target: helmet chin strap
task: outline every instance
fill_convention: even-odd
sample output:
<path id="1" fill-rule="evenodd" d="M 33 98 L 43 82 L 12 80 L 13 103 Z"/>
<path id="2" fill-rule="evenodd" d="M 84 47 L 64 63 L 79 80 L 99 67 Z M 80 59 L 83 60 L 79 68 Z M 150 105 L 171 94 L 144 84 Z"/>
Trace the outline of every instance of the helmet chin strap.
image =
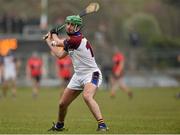
<path id="1" fill-rule="evenodd" d="M 79 26 L 77 25 L 75 25 L 73 31 L 73 33 L 66 32 L 69 34 L 73 34 L 79 31 L 81 29 L 77 27 Z"/>
<path id="2" fill-rule="evenodd" d="M 80 30 L 79 28 L 78 30 L 78 25 L 75 25 L 74 30 L 74 32 L 76 32 Z"/>

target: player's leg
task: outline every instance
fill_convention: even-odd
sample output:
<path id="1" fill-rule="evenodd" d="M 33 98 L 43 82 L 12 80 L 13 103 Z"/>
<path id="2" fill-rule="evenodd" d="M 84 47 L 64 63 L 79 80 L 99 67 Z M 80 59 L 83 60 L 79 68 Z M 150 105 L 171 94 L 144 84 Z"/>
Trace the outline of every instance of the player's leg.
<path id="1" fill-rule="evenodd" d="M 36 79 L 36 85 L 35 83 L 36 91 L 36 95 L 38 96 L 39 95 L 40 87 L 41 75 L 38 75 Z"/>
<path id="2" fill-rule="evenodd" d="M 59 104 L 59 109 L 58 118 L 58 122 L 64 122 L 65 117 L 67 112 L 67 109 L 70 104 L 81 92 L 80 90 L 75 90 L 67 88 L 66 88 L 63 93 L 60 99 Z"/>
<path id="3" fill-rule="evenodd" d="M 92 83 L 87 83 L 84 88 L 83 95 L 84 100 L 92 113 L 96 120 L 97 120 L 98 124 L 98 129 L 96 130 L 101 130 L 106 131 L 108 129 L 105 123 L 104 124 L 104 120 L 102 114 L 100 110 L 100 108 L 98 104 L 95 100 L 94 98 L 97 88 L 97 86 Z"/>
<path id="4" fill-rule="evenodd" d="M 83 98 L 86 103 L 88 106 L 90 110 L 96 119 L 97 120 L 102 119 L 102 115 L 98 104 L 97 103 L 94 99 L 94 96 L 96 92 L 96 88 L 97 88 L 94 84 L 90 83 L 87 83 L 84 88 L 83 94 Z"/>
<path id="5" fill-rule="evenodd" d="M 2 83 L 2 91 L 3 97 L 6 97 L 7 96 L 8 84 L 8 80 L 6 80 L 4 79 Z"/>
<path id="6" fill-rule="evenodd" d="M 126 93 L 128 94 L 129 98 L 132 98 L 133 96 L 132 92 L 128 87 L 123 81 L 123 80 L 122 76 L 120 79 L 119 77 L 119 81 L 118 79 L 120 90 L 121 90 Z"/>
<path id="7" fill-rule="evenodd" d="M 115 97 L 115 93 L 118 87 L 118 84 L 117 79 L 112 76 L 111 76 L 110 80 L 111 84 L 110 95 L 111 97 Z"/>
<path id="8" fill-rule="evenodd" d="M 74 90 L 72 89 L 66 88 L 63 92 L 63 93 L 60 99 L 59 104 L 58 118 L 57 123 L 53 125 L 53 127 L 49 130 L 56 131 L 60 131 L 64 130 L 64 125 L 65 115 L 66 117 L 68 107 L 73 100 L 82 92 L 78 90 Z"/>
<path id="9" fill-rule="evenodd" d="M 84 76 L 83 80 L 84 78 L 84 85 L 85 83 L 84 87 L 83 96 L 84 100 L 98 123 L 98 129 L 96 130 L 106 131 L 108 129 L 105 123 L 104 124 L 104 120 L 100 109 L 98 104 L 95 100 L 94 97 L 96 93 L 97 87 L 99 87 L 102 81 L 102 76 L 100 71 L 96 71 L 96 72 L 91 73 L 85 76 Z"/>
<path id="10" fill-rule="evenodd" d="M 37 77 L 37 81 L 36 86 L 39 93 L 40 87 L 41 75 L 38 75 Z"/>
<path id="11" fill-rule="evenodd" d="M 104 121 L 100 108 L 98 104 L 95 100 L 94 97 L 96 93 L 97 89 L 97 87 L 99 87 L 102 81 L 102 76 L 100 71 L 95 71 L 97 72 L 94 72 L 84 76 L 83 79 L 84 85 L 83 98 L 93 115 L 97 121 L 98 123 L 98 129 L 96 130 L 100 131 L 98 130 L 102 131 L 106 131 L 108 129 L 105 123 L 104 122 Z"/>
<path id="12" fill-rule="evenodd" d="M 33 84 L 32 93 L 33 98 L 37 98 L 38 94 L 39 83 L 39 79 L 38 76 L 33 76 L 32 79 Z"/>
<path id="13" fill-rule="evenodd" d="M 78 78 L 80 77 L 75 74 L 74 74 L 69 83 L 67 87 L 63 92 L 61 97 L 59 101 L 59 107 L 58 118 L 57 123 L 53 125 L 53 127 L 49 130 L 62 131 L 64 128 L 64 121 L 67 111 L 68 107 L 73 100 L 82 92 L 82 90 L 80 82 Z"/>
<path id="14" fill-rule="evenodd" d="M 7 70 L 3 70 L 4 72 L 3 71 L 3 76 L 2 89 L 2 93 L 5 98 L 7 96 L 7 92 L 9 88 L 9 86 L 10 74 Z"/>
<path id="15" fill-rule="evenodd" d="M 16 83 L 16 78 L 14 78 L 11 80 L 12 88 L 12 96 L 15 97 L 16 97 L 17 92 Z"/>
<path id="16" fill-rule="evenodd" d="M 17 80 L 16 76 L 17 76 L 16 70 L 13 70 L 9 73 L 11 73 L 10 76 L 10 80 L 12 92 L 12 97 L 15 98 L 16 96 L 17 91 L 16 88 L 17 90 L 16 85 L 16 78 Z"/>

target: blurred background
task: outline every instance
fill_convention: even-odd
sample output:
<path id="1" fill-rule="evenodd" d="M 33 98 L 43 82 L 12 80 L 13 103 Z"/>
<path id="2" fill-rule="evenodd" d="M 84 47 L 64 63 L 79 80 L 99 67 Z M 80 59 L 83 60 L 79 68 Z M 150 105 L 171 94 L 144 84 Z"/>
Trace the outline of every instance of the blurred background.
<path id="1" fill-rule="evenodd" d="M 83 18 L 84 26 L 82 30 L 85 36 L 91 41 L 96 55 L 96 60 L 103 72 L 104 76 L 104 87 L 107 87 L 108 79 L 112 66 L 112 57 L 115 51 L 119 50 L 124 53 L 126 60 L 125 70 L 126 74 L 125 79 L 128 85 L 133 87 L 172 86 L 178 87 L 180 83 L 180 31 L 179 27 L 180 21 L 180 0 L 113 0 L 96 0 L 100 5 L 100 9 L 97 13 L 86 16 Z M 58 24 L 62 24 L 66 16 L 74 14 L 77 14 L 92 1 L 88 0 L 30 0 L 26 1 L 22 0 L 0 0 L 0 54 L 5 57 L 10 49 L 15 50 L 15 53 L 20 62 L 18 77 L 18 85 L 29 85 L 25 78 L 26 74 L 25 69 L 28 59 L 35 50 L 43 61 L 43 72 L 42 85 L 47 86 L 58 85 L 59 81 L 54 69 L 55 59 L 50 53 L 48 47 L 42 39 L 42 36 L 50 29 Z"/>

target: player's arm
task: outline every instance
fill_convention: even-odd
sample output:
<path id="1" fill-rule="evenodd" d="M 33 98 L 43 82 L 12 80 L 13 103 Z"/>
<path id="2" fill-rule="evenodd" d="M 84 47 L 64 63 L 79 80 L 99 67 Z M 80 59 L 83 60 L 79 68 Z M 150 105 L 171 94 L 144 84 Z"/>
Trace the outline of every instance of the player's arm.
<path id="1" fill-rule="evenodd" d="M 63 58 L 69 54 L 64 50 L 60 51 L 59 51 L 58 47 L 64 47 L 64 39 L 57 38 L 59 37 L 55 34 L 52 34 L 52 38 L 51 36 L 48 36 L 47 40 L 46 38 L 46 41 L 53 54 L 57 57 L 61 59 L 62 58 Z"/>
<path id="2" fill-rule="evenodd" d="M 51 34 L 51 38 L 54 42 L 54 46 L 60 47 L 64 47 L 64 40 L 66 39 L 62 38 L 59 38 L 57 34 Z"/>
<path id="3" fill-rule="evenodd" d="M 51 29 L 45 37 L 50 38 L 53 42 L 54 47 L 55 46 L 64 47 L 64 40 L 66 39 L 61 37 L 60 39 L 56 30 L 57 29 L 52 29 L 52 31 Z"/>

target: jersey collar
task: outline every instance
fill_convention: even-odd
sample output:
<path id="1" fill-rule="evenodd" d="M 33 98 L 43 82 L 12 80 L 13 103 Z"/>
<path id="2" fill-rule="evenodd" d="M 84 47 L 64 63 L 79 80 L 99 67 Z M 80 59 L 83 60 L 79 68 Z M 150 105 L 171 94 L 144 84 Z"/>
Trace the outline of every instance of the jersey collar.
<path id="1" fill-rule="evenodd" d="M 68 33 L 67 32 L 68 36 L 80 36 L 81 34 L 81 32 L 79 31 L 72 34 Z"/>

